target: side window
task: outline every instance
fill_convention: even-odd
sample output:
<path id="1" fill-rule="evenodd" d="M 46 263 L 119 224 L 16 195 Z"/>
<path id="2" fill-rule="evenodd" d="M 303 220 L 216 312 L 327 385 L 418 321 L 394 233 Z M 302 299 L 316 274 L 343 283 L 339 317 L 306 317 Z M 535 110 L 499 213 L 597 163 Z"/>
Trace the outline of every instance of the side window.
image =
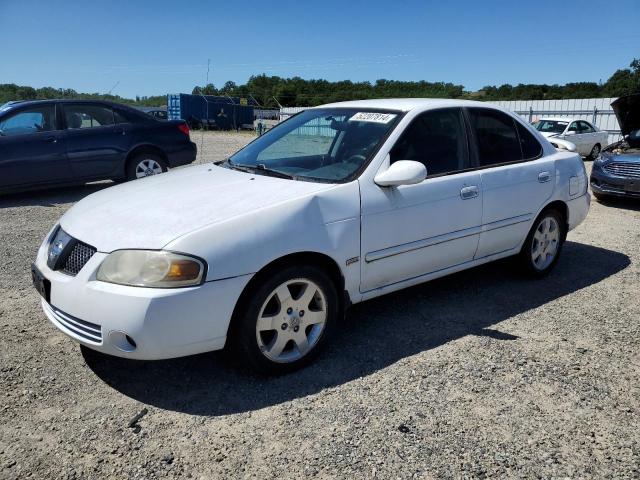
<path id="1" fill-rule="evenodd" d="M 429 111 L 418 116 L 407 128 L 394 146 L 390 153 L 392 163 L 401 160 L 412 160 L 420 162 L 426 166 L 428 176 L 432 176 L 459 171 L 469 167 L 468 156 L 464 122 L 462 118 L 462 111 L 456 108 Z"/>
<path id="2" fill-rule="evenodd" d="M 516 125 L 522 151 L 522 159 L 527 160 L 538 158 L 542 153 L 542 147 L 536 138 L 532 135 L 530 131 L 521 124 L 516 121 Z"/>
<path id="3" fill-rule="evenodd" d="M 573 132 L 578 132 L 578 129 L 577 122 L 572 122 L 569 127 L 568 130 L 568 131 Z"/>
<path id="4" fill-rule="evenodd" d="M 41 106 L 29 108 L 16 113 L 6 118 L 0 122 L 0 136 L 11 136 L 28 134 L 46 131 L 56 130 L 55 105 L 43 105 Z"/>
<path id="5" fill-rule="evenodd" d="M 471 126 L 474 133 L 477 145 L 480 166 L 486 166 L 522 160 L 522 155 L 520 143 L 514 119 L 502 112 L 493 109 L 469 108 L 469 114 Z"/>
<path id="6" fill-rule="evenodd" d="M 593 127 L 588 123 L 584 121 L 580 121 L 582 122 L 579 122 L 580 130 L 581 133 L 592 133 L 595 131 Z"/>
<path id="7" fill-rule="evenodd" d="M 114 122 L 117 124 L 127 123 L 131 123 L 131 119 L 129 117 L 126 113 L 119 110 L 114 110 Z"/>
<path id="8" fill-rule="evenodd" d="M 91 105 L 79 105 L 65 105 L 64 108 L 66 123 L 68 129 L 79 129 L 94 128 L 114 124 L 114 115 L 112 110 L 106 107 Z"/>

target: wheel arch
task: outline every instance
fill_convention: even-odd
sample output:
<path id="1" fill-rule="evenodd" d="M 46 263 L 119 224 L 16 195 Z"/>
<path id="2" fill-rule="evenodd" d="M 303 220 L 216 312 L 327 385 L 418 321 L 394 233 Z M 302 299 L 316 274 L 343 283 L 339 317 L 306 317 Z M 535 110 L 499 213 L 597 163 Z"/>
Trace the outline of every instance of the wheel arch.
<path id="1" fill-rule="evenodd" d="M 555 210 L 559 212 L 563 215 L 564 220 L 565 224 L 564 235 L 565 237 L 567 233 L 569 228 L 569 209 L 568 204 L 561 200 L 553 200 L 542 208 L 536 217 L 534 221 L 538 219 L 542 213 L 548 210 Z"/>
<path id="2" fill-rule="evenodd" d="M 130 150 L 125 159 L 122 169 L 121 174 L 124 176 L 126 176 L 128 166 L 133 159 L 140 155 L 145 154 L 153 154 L 157 155 L 168 165 L 168 158 L 165 152 L 160 148 L 154 145 L 150 144 L 142 144 L 136 146 Z"/>
<path id="3" fill-rule="evenodd" d="M 294 265 L 310 265 L 320 268 L 328 273 L 335 285 L 341 305 L 339 307 L 341 312 L 351 305 L 351 300 L 348 292 L 345 288 L 345 280 L 342 272 L 338 264 L 333 258 L 326 254 L 312 251 L 291 253 L 278 258 L 268 263 L 257 272 L 253 276 L 244 288 L 235 305 L 229 329 L 229 335 L 233 333 L 234 325 L 241 306 L 246 304 L 247 298 L 263 279 L 272 272 Z"/>

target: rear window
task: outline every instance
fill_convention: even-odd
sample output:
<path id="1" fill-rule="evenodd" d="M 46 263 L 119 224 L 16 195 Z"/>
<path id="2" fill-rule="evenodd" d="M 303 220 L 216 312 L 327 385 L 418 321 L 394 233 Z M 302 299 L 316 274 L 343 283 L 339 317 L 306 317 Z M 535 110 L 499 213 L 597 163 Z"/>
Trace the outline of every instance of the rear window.
<path id="1" fill-rule="evenodd" d="M 477 147 L 480 167 L 517 161 L 522 159 L 522 155 L 519 138 L 516 129 L 515 121 L 508 115 L 502 112 L 490 109 L 472 108 L 469 112 L 470 121 Z"/>

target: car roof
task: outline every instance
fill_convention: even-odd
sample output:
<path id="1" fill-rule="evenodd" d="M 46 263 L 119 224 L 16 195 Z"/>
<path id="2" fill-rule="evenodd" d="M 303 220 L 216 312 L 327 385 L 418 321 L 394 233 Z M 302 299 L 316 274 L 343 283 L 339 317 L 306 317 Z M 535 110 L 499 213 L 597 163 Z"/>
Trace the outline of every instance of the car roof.
<path id="1" fill-rule="evenodd" d="M 98 99 L 94 100 L 90 99 L 39 99 L 35 100 L 22 100 L 7 102 L 6 107 L 10 109 L 23 106 L 35 105 L 51 103 L 86 103 L 90 104 L 95 103 L 113 106 L 132 108 L 128 106 L 128 105 L 106 100 L 102 100 Z"/>
<path id="2" fill-rule="evenodd" d="M 448 99 L 414 98 L 395 98 L 393 99 L 376 99 L 352 101 L 339 102 L 322 105 L 313 108 L 351 108 L 374 109 L 399 110 L 405 112 L 418 109 L 421 110 L 433 108 L 475 106 L 493 108 L 499 110 L 505 110 L 490 103 L 466 100 Z"/>
<path id="3" fill-rule="evenodd" d="M 565 122 L 569 123 L 575 121 L 584 121 L 590 123 L 589 121 L 581 118 L 567 117 L 562 117 L 542 116 L 544 117 L 540 117 L 536 120 L 541 121 L 541 120 L 552 121 L 556 121 Z"/>

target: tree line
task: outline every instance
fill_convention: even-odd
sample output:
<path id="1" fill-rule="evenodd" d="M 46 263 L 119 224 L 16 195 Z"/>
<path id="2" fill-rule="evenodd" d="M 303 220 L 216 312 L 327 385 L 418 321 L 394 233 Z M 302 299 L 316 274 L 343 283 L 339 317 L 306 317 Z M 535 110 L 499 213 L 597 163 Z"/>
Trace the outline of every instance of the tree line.
<path id="1" fill-rule="evenodd" d="M 239 85 L 228 80 L 220 89 L 211 84 L 193 87 L 192 94 L 223 95 L 237 97 L 252 97 L 261 105 L 268 108 L 276 108 L 280 106 L 314 106 L 326 103 L 359 99 L 410 97 L 471 99 L 492 101 L 499 100 L 531 100 L 581 98 L 616 97 L 632 93 L 640 93 L 640 59 L 633 59 L 628 68 L 618 69 L 605 83 L 587 82 L 568 83 L 564 85 L 530 84 L 487 86 L 475 92 L 466 91 L 463 85 L 442 82 L 379 80 L 373 82 L 353 82 L 348 80 L 333 82 L 320 79 L 305 80 L 299 77 L 283 78 L 278 76 L 256 75 L 250 77 L 246 84 Z M 145 96 L 132 99 L 114 95 L 95 93 L 79 93 L 72 89 L 38 88 L 8 84 L 0 84 L 0 104 L 13 100 L 45 99 L 58 98 L 103 99 L 138 106 L 158 106 L 166 104 L 166 96 Z"/>

